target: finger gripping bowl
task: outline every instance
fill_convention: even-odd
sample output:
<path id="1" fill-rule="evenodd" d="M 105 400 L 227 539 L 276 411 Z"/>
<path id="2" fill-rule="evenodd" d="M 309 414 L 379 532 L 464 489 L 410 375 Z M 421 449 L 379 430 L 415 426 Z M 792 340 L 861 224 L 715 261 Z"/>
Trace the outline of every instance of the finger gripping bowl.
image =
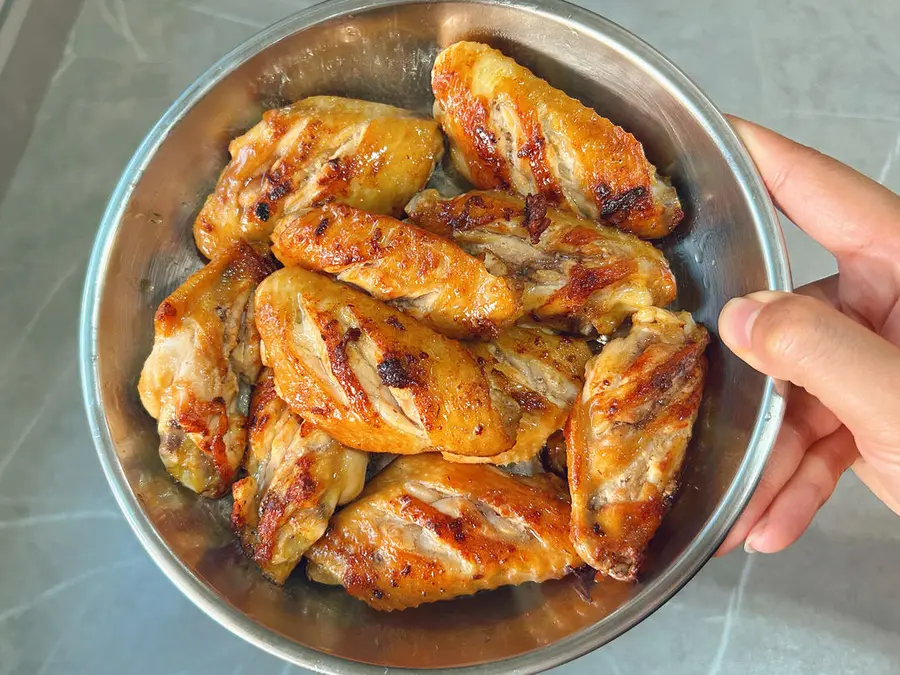
<path id="1" fill-rule="evenodd" d="M 723 118 L 697 88 L 667 60 L 628 32 L 597 16 L 557 0 L 515 4 L 501 0 L 429 2 L 396 0 L 337 0 L 313 7 L 258 34 L 210 69 L 173 105 L 141 145 L 113 194 L 97 238 L 87 277 L 81 328 L 81 366 L 87 410 L 101 462 L 118 501 L 144 546 L 170 579 L 205 612 L 242 637 L 298 665 L 327 673 L 385 672 L 385 668 L 458 669 L 474 673 L 537 672 L 576 657 L 611 640 L 653 612 L 691 578 L 716 549 L 756 485 L 782 416 L 783 403 L 770 381 L 745 366 L 715 340 L 709 350 L 709 381 L 678 498 L 649 550 L 642 580 L 634 585 L 601 581 L 588 603 L 579 596 L 576 579 L 517 587 L 392 614 L 377 613 L 338 589 L 314 585 L 297 572 L 283 589 L 268 583 L 242 553 L 228 523 L 229 500 L 208 501 L 173 483 L 158 460 L 155 422 L 143 411 L 135 389 L 140 369 L 152 346 L 154 309 L 201 262 L 190 235 L 193 219 L 227 160 L 227 142 L 257 122 L 263 110 L 315 94 L 335 94 L 389 103 L 428 113 L 431 109 L 430 68 L 439 49 L 461 39 L 486 41 L 637 135 L 650 159 L 678 187 L 686 217 L 676 233 L 661 242 L 681 285 L 677 303 L 714 331 L 719 310 L 730 297 L 761 289 L 789 289 L 785 252 L 773 208 L 749 158 Z"/>

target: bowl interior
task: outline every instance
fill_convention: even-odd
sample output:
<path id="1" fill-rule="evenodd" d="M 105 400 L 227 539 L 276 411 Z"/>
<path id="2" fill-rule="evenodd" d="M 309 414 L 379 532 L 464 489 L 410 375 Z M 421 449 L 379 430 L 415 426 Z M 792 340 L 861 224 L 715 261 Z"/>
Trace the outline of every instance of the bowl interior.
<path id="1" fill-rule="evenodd" d="M 306 666 L 334 671 L 339 661 L 314 652 L 384 667 L 445 668 L 487 663 L 523 655 L 551 645 L 558 650 L 543 665 L 559 662 L 617 635 L 659 604 L 705 560 L 717 543 L 710 529 L 736 512 L 764 458 L 767 443 L 751 443 L 767 404 L 768 383 L 714 341 L 710 349 L 710 377 L 678 500 L 652 545 L 643 581 L 636 585 L 600 582 L 586 602 L 572 580 L 513 588 L 394 614 L 376 613 L 338 589 L 312 585 L 298 572 L 282 590 L 266 582 L 242 553 L 227 524 L 231 500 L 207 501 L 174 484 L 158 461 L 155 423 L 142 409 L 135 389 L 140 369 L 151 347 L 153 310 L 201 261 L 191 238 L 192 220 L 227 160 L 227 141 L 257 122 L 263 109 L 315 94 L 336 94 L 385 102 L 427 112 L 431 110 L 430 68 L 438 49 L 462 38 L 487 41 L 635 134 L 661 172 L 672 177 L 687 213 L 679 232 L 661 243 L 681 283 L 677 304 L 713 329 L 719 308 L 732 296 L 788 283 L 769 209 L 735 176 L 742 171 L 755 180 L 733 140 L 722 140 L 725 128 L 711 110 L 685 80 L 672 85 L 666 64 L 625 32 L 566 5 L 550 2 L 551 12 L 497 2 L 475 5 L 466 2 L 378 4 L 347 13 L 348 3 L 339 0 L 292 19 L 257 40 L 274 43 L 233 69 L 220 67 L 186 101 L 187 108 L 157 145 L 145 146 L 146 161 L 121 190 L 122 203 L 111 205 L 109 224 L 88 293 L 94 293 L 87 389 L 95 391 L 114 466 L 109 475 L 152 553 L 183 588 L 190 588 L 223 623 Z"/>

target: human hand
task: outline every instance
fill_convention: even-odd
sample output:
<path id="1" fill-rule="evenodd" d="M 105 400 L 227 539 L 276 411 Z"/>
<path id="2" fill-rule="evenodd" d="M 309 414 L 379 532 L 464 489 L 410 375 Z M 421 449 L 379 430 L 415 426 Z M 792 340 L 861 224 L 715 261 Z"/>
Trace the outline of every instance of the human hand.
<path id="1" fill-rule="evenodd" d="M 782 550 L 798 539 L 819 509 L 831 495 L 842 473 L 851 466 L 859 478 L 889 507 L 900 515 L 900 196 L 833 159 L 744 120 L 731 118 L 732 125 L 748 148 L 779 210 L 837 257 L 839 274 L 798 289 L 795 293 L 760 292 L 728 302 L 719 316 L 719 334 L 727 346 L 752 367 L 772 377 L 792 382 L 785 419 L 758 489 L 717 553 L 723 555 L 743 541 L 747 550 L 769 553 Z"/>

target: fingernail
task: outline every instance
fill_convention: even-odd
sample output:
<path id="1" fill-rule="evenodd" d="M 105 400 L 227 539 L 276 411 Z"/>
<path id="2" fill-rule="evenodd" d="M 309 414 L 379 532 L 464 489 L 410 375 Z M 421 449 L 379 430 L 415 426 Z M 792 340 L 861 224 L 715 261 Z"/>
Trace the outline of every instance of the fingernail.
<path id="1" fill-rule="evenodd" d="M 746 538 L 744 544 L 744 550 L 749 554 L 760 552 L 755 544 L 761 536 L 765 529 L 769 517 L 766 513 L 756 524 L 752 529 Z"/>
<path id="2" fill-rule="evenodd" d="M 750 349 L 752 329 L 754 323 L 764 304 L 750 298 L 740 297 L 729 301 L 722 310 L 719 321 L 719 332 L 728 345 L 734 349 L 746 351 Z"/>

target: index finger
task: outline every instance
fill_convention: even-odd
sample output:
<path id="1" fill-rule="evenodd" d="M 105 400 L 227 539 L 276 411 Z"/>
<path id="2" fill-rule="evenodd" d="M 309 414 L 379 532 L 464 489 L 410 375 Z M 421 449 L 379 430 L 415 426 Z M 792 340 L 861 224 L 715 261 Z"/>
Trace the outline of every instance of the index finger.
<path id="1" fill-rule="evenodd" d="M 900 252 L 900 196 L 836 160 L 808 147 L 794 142 L 772 131 L 742 119 L 729 116 L 729 120 L 750 153 L 779 209 L 809 235 L 839 258 L 860 253 L 894 259 Z"/>

